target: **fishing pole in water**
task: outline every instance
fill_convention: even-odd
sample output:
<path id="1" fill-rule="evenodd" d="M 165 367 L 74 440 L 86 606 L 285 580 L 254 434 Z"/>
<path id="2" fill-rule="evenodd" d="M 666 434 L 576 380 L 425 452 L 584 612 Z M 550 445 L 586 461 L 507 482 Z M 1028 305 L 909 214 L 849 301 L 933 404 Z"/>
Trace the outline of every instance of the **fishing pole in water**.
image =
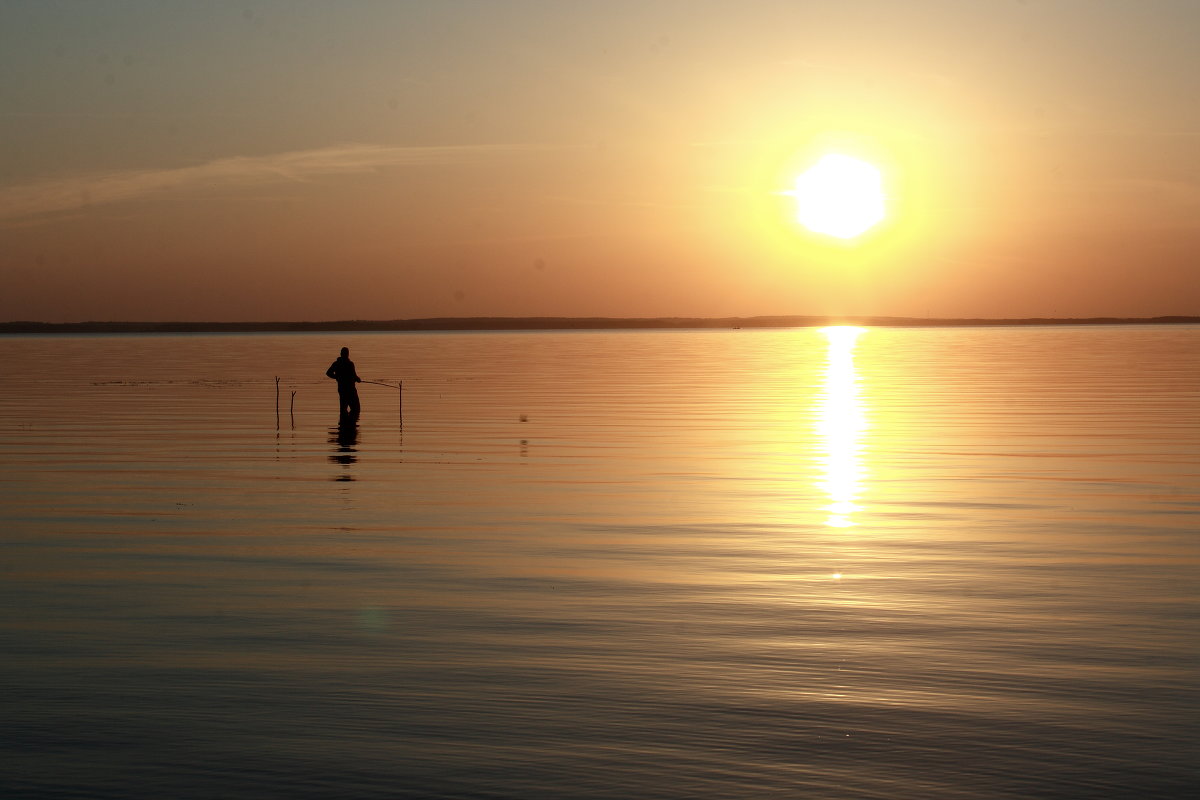
<path id="1" fill-rule="evenodd" d="M 400 423 L 402 426 L 403 420 L 403 382 L 401 381 L 396 385 L 374 381 L 360 380 L 360 382 L 374 385 L 378 385 L 398 390 L 398 394 L 400 418 Z"/>

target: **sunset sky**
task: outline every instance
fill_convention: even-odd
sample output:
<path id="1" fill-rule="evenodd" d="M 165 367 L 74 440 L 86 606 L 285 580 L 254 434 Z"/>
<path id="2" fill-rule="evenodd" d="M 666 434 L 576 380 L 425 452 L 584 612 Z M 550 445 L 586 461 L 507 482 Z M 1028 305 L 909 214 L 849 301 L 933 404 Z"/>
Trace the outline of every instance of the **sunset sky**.
<path id="1" fill-rule="evenodd" d="M 990 317 L 1200 314 L 1200 4 L 1192 0 L 685 1 L 198 2 L 3 0 L 0 11 L 0 320 L 313 320 L 472 316 L 734 316 L 800 314 Z M 858 240 L 841 241 L 807 231 L 796 222 L 792 188 L 799 173 L 830 151 L 859 157 L 881 170 L 887 197 L 886 222 Z"/>

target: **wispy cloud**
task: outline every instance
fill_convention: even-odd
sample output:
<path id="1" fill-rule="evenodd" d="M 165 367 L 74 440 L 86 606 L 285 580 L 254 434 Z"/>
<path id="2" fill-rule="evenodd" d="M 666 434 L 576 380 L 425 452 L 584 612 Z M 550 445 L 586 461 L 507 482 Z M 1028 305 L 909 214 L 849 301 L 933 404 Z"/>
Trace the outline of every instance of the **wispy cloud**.
<path id="1" fill-rule="evenodd" d="M 234 188 L 285 182 L 309 182 L 323 177 L 368 172 L 384 168 L 447 163 L 530 148 L 512 145 L 421 146 L 402 147 L 360 144 L 348 144 L 339 146 L 261 156 L 224 158 L 193 166 L 162 169 L 130 170 L 59 177 L 0 188 L 0 221 L 19 221 L 106 204 L 124 202 L 166 192 L 177 192 L 195 189 Z"/>
<path id="2" fill-rule="evenodd" d="M 1130 177 L 1064 181 L 1057 189 L 1064 200 L 1052 207 L 1061 215 L 1068 217 L 1103 215 L 1104 220 L 1118 220 L 1141 227 L 1185 228 L 1194 230 L 1200 226 L 1200 181 L 1183 179 L 1139 178 Z"/>

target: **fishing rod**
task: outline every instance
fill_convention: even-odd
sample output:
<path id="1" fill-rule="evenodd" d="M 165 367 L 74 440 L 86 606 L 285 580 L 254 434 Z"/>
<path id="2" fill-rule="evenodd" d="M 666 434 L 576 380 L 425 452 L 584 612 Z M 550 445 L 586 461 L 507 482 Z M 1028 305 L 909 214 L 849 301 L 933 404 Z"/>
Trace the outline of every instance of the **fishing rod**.
<path id="1" fill-rule="evenodd" d="M 399 417 L 401 429 L 403 425 L 403 382 L 401 381 L 396 385 L 375 381 L 361 380 L 358 382 L 377 385 L 398 390 L 399 410 Z"/>
<path id="2" fill-rule="evenodd" d="M 398 392 L 400 426 L 403 426 L 403 382 L 401 381 L 396 385 L 376 381 L 360 380 L 357 382 L 383 386 L 387 388 L 396 389 Z M 279 429 L 280 409 L 280 376 L 274 376 L 275 388 L 275 398 L 276 428 Z M 291 404 L 289 411 L 294 429 L 294 411 L 295 399 L 297 392 L 293 389 L 291 392 Z"/>

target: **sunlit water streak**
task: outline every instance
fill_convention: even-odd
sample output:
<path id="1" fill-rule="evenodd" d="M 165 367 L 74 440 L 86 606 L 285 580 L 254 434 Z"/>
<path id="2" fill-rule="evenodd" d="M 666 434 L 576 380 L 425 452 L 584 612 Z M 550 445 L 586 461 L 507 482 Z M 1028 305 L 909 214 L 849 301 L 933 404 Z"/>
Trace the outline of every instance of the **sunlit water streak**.
<path id="1" fill-rule="evenodd" d="M 854 349 L 858 339 L 865 331 L 858 327 L 843 326 L 822 329 L 829 343 L 827 363 L 817 427 L 824 444 L 822 460 L 824 477 L 820 484 L 829 496 L 827 526 L 838 528 L 853 527 L 852 514 L 861 509 L 855 504 L 864 476 L 862 461 L 862 436 L 867 427 L 866 412 L 859 391 L 859 381 L 854 362 Z"/>
<path id="2" fill-rule="evenodd" d="M 0 338 L 0 683 L 3 687 L 2 798 L 1158 798 L 1187 796 L 1197 781 L 1200 330 L 1194 327 L 1073 328 L 109 337 Z M 336 425 L 336 394 L 322 372 L 344 344 L 367 379 L 405 383 L 403 427 L 394 390 L 363 386 L 364 416 L 355 429 Z M 274 417 L 274 375 L 280 375 L 284 414 Z"/>

